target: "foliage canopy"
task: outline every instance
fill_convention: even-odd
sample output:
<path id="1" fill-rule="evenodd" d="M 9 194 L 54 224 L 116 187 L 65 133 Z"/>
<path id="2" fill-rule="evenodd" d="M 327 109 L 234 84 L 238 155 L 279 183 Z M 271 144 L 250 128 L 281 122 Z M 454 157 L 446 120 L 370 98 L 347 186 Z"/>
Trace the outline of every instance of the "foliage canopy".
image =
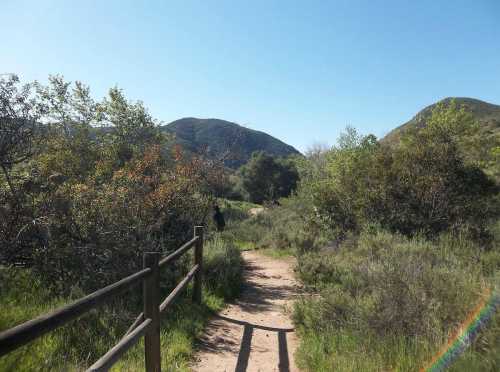
<path id="1" fill-rule="evenodd" d="M 298 173 L 292 161 L 284 159 L 277 159 L 263 152 L 254 152 L 248 163 L 240 168 L 241 183 L 244 190 L 248 195 L 250 201 L 256 203 L 262 203 L 265 201 L 274 201 L 281 197 L 288 197 L 296 187 L 298 180 Z"/>

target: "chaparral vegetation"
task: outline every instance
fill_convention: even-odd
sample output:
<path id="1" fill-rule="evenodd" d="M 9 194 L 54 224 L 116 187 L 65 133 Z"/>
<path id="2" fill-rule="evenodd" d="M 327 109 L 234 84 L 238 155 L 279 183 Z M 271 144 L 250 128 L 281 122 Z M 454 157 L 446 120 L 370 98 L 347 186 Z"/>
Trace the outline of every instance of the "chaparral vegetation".
<path id="1" fill-rule="evenodd" d="M 143 103 L 129 101 L 120 89 L 113 87 L 102 101 L 95 101 L 84 83 L 68 83 L 60 76 L 50 77 L 48 86 L 37 83 L 23 84 L 14 76 L 0 81 L 0 204 L 0 329 L 6 329 L 114 282 L 142 268 L 142 253 L 147 251 L 170 252 L 192 237 L 194 225 L 209 225 L 214 196 L 227 176 L 224 166 L 201 156 L 185 156 L 181 147 L 174 144 L 173 139 L 160 130 L 158 121 L 150 116 Z M 140 287 L 125 294 L 72 323 L 0 359 L 0 370 L 81 370 L 93 363 L 120 339 L 142 309 Z M 209 226 L 205 254 L 206 282 L 203 306 L 196 306 L 181 298 L 163 320 L 162 343 L 168 351 L 163 357 L 164 368 L 186 368 L 192 352 L 194 338 L 201 332 L 210 312 L 221 307 L 225 299 L 237 295 L 241 276 L 239 251 L 230 243 L 213 238 Z M 162 273 L 162 293 L 168 293 L 187 272 L 191 256 Z M 144 362 L 142 348 L 138 345 L 116 369 L 141 369 Z"/>
<path id="2" fill-rule="evenodd" d="M 500 266 L 500 207 L 498 175 L 500 164 L 498 160 L 499 137 L 491 137 L 486 152 L 478 123 L 470 113 L 454 101 L 446 101 L 433 108 L 424 125 L 407 128 L 396 141 L 378 140 L 374 135 L 362 135 L 349 127 L 332 148 L 314 147 L 304 157 L 294 160 L 300 177 L 297 189 L 291 197 L 280 200 L 280 206 L 272 205 L 254 218 L 243 221 L 233 233 L 244 240 L 244 245 L 260 248 L 272 256 L 295 255 L 297 260 L 296 274 L 307 292 L 296 303 L 293 317 L 301 339 L 297 357 L 299 366 L 306 371 L 415 371 L 425 368 L 464 324 L 478 305 L 498 295 Z M 500 316 L 496 313 L 465 353 L 449 367 L 455 371 L 497 371 L 500 367 Z"/>
<path id="3" fill-rule="evenodd" d="M 491 130 L 486 139 L 480 122 L 458 102 L 447 99 L 426 112 L 425 118 L 383 139 L 361 134 L 349 126 L 334 147 L 314 147 L 303 156 L 277 142 L 270 147 L 287 158 L 260 150 L 232 160 L 188 142 L 190 136 L 175 125 L 181 139 L 151 116 L 142 102 L 130 101 L 120 89 L 112 88 L 104 99 L 96 101 L 85 84 L 68 82 L 59 76 L 51 76 L 47 85 L 36 82 L 24 85 L 14 76 L 0 81 L 0 326 L 1 331 L 83 296 L 140 269 L 144 252 L 170 253 L 192 237 L 194 225 L 206 226 L 204 304 L 194 305 L 186 292 L 162 320 L 162 364 L 166 370 L 188 370 L 195 344 L 210 315 L 239 293 L 242 276 L 241 250 L 258 249 L 276 258 L 292 255 L 296 257 L 295 273 L 305 290 L 293 308 L 293 319 L 301 342 L 295 359 L 304 371 L 415 371 L 426 367 L 457 332 L 478 305 L 498 295 L 500 280 L 500 138 Z M 0 359 L 0 370 L 81 370 L 89 366 L 121 338 L 142 308 L 141 294 L 138 287 L 73 322 Z M 500 316 L 497 312 L 481 330 L 466 351 L 449 367 L 454 371 L 496 371 L 500 369 Z M 192 257 L 188 255 L 162 273 L 162 293 L 168 293 L 189 270 Z M 143 369 L 143 346 L 139 344 L 117 363 L 116 371 Z M 225 231 L 216 232 L 212 220 L 213 206 L 219 205 L 225 216 Z M 190 125 L 209 135 L 192 120 Z M 268 138 L 254 132 L 251 138 Z"/>

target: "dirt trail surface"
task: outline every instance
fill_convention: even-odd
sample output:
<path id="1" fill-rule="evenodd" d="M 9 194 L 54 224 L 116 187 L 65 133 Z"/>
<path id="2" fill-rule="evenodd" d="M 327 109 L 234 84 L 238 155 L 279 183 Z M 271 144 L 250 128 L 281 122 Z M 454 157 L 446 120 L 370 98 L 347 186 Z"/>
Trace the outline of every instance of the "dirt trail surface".
<path id="1" fill-rule="evenodd" d="M 299 289 L 292 272 L 293 260 L 278 260 L 266 257 L 254 251 L 243 252 L 245 263 L 245 284 L 239 300 L 235 303 L 230 305 L 210 322 L 204 335 L 201 339 L 195 365 L 193 371 L 226 372 L 239 372 L 298 371 L 294 363 L 294 353 L 297 345 L 297 341 L 290 318 L 291 306 L 294 299 L 298 293 Z"/>
<path id="2" fill-rule="evenodd" d="M 261 213 L 265 210 L 264 207 L 257 207 L 249 209 L 249 213 L 251 216 L 255 216 Z"/>

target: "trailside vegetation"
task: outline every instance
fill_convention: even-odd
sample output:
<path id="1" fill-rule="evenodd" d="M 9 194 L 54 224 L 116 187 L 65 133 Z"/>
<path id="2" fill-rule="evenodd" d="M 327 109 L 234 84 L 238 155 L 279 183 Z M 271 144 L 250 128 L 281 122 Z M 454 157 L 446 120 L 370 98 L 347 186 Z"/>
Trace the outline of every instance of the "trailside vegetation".
<path id="1" fill-rule="evenodd" d="M 299 178 L 297 170 L 292 160 L 286 159 L 276 158 L 263 152 L 254 152 L 248 162 L 239 169 L 240 182 L 243 193 L 250 202 L 256 203 L 260 204 L 267 201 L 274 201 L 280 198 L 289 196 L 295 189 Z"/>
<path id="2" fill-rule="evenodd" d="M 149 114 L 143 103 L 128 100 L 121 89 L 112 88 L 101 101 L 94 100 L 88 87 L 79 82 L 71 83 L 58 76 L 50 76 L 48 84 L 34 83 L 22 84 L 16 76 L 0 80 L 0 294 L 1 303 L 0 329 L 4 330 L 120 279 L 142 268 L 142 252 L 156 251 L 166 254 L 192 238 L 194 225 L 208 225 L 216 193 L 226 181 L 227 173 L 222 164 L 197 155 L 185 156 L 181 147 L 175 145 L 170 137 L 160 131 L 160 123 Z M 119 340 L 141 310 L 141 293 L 138 287 L 119 298 L 0 360 L 0 370 L 80 370 L 94 362 Z M 198 307 L 181 298 L 177 306 L 164 318 L 162 341 L 169 352 L 164 354 L 164 369 L 177 367 L 186 369 L 195 336 L 201 331 L 210 311 L 221 307 L 225 299 L 237 295 L 241 270 L 239 250 L 228 242 L 208 239 L 205 266 L 210 273 L 206 278 L 205 303 Z M 188 270 L 188 256 L 162 273 L 162 293 L 168 293 Z M 127 358 L 128 370 L 142 369 L 143 353 L 139 346 Z M 228 281 L 231 286 L 221 286 L 221 280 Z M 178 319 L 179 310 L 185 319 Z"/>
<path id="3" fill-rule="evenodd" d="M 297 356 L 298 365 L 305 371 L 415 371 L 426 367 L 456 333 L 481 301 L 486 301 L 490 291 L 498 296 L 500 280 L 500 212 L 499 185 L 483 169 L 484 162 L 472 154 L 478 147 L 477 124 L 465 110 L 452 102 L 436 106 L 423 127 L 410 129 L 401 134 L 401 141 L 396 144 L 379 141 L 372 135 L 362 135 L 349 127 L 331 149 L 314 149 L 295 161 L 300 177 L 296 191 L 290 198 L 280 200 L 281 206 L 272 206 L 254 218 L 243 221 L 238 231 L 246 231 L 246 239 L 253 247 L 264 248 L 273 255 L 292 254 L 297 258 L 296 275 L 304 285 L 305 293 L 296 303 L 293 316 L 301 341 Z M 468 349 L 450 368 L 455 371 L 495 371 L 499 369 L 500 317 L 497 313 Z"/>

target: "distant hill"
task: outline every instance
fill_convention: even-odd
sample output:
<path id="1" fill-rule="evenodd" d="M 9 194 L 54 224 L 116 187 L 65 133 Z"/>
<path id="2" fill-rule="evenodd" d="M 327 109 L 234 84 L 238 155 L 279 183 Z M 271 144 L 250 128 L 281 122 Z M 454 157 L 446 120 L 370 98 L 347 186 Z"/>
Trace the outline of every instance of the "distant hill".
<path id="1" fill-rule="evenodd" d="M 388 133 L 383 140 L 393 142 L 398 140 L 401 134 L 406 130 L 414 126 L 421 127 L 425 126 L 426 121 L 429 117 L 433 109 L 440 103 L 448 104 L 451 100 L 455 100 L 457 106 L 462 107 L 473 114 L 474 118 L 478 121 L 481 126 L 481 134 L 487 136 L 500 136 L 500 106 L 472 98 L 456 97 L 448 97 L 423 109 L 419 112 L 409 121 Z"/>
<path id="2" fill-rule="evenodd" d="M 198 153 L 205 152 L 209 157 L 218 158 L 224 157 L 226 166 L 236 168 L 246 163 L 254 151 L 263 151 L 274 156 L 285 157 L 292 155 L 300 154 L 295 148 L 263 132 L 258 131 L 246 128 L 234 123 L 218 119 L 183 118 L 172 122 L 162 127 L 162 130 L 174 134 L 176 143 L 180 144 L 187 151 L 193 153 Z"/>
<path id="3" fill-rule="evenodd" d="M 479 125 L 479 129 L 476 135 L 481 145 L 479 150 L 472 153 L 464 149 L 464 153 L 467 158 L 477 161 L 484 170 L 498 181 L 500 181 L 500 168 L 499 164 L 500 144 L 500 106 L 471 98 L 456 97 L 456 98 L 449 97 L 442 100 L 425 108 L 415 115 L 411 120 L 390 132 L 381 141 L 394 144 L 398 142 L 402 133 L 411 128 L 415 127 L 420 128 L 425 127 L 427 119 L 429 118 L 433 109 L 440 103 L 448 104 L 454 99 L 458 107 L 464 107 L 466 111 L 471 113 Z"/>

